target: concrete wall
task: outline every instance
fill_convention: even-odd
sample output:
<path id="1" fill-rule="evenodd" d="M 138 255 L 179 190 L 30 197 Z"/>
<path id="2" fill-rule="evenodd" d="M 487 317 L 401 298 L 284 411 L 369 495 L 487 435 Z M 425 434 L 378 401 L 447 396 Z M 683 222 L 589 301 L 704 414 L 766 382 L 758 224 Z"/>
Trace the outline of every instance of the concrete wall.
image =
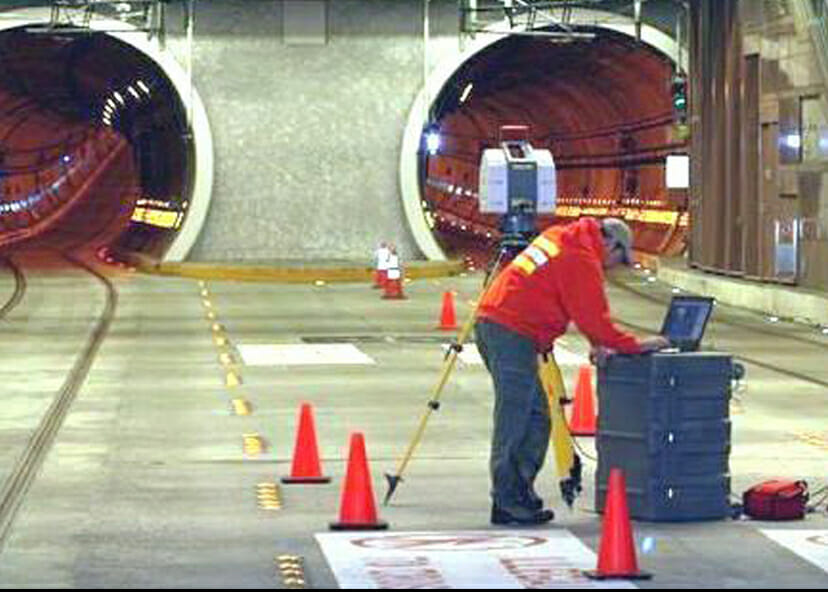
<path id="1" fill-rule="evenodd" d="M 693 72 L 691 98 L 693 141 L 692 233 L 690 259 L 694 266 L 743 277 L 795 284 L 824 292 L 828 290 L 828 69 L 824 54 L 826 32 L 803 0 L 760 2 L 753 0 L 698 0 L 691 5 Z M 798 239 L 798 254 L 792 255 L 794 239 Z"/>
<path id="2" fill-rule="evenodd" d="M 279 0 L 215 0 L 197 2 L 193 76 L 211 120 L 215 143 L 216 171 L 213 200 L 205 227 L 189 258 L 196 261 L 230 261 L 286 259 L 368 259 L 379 240 L 394 240 L 407 260 L 419 255 L 405 221 L 398 188 L 398 161 L 406 115 L 422 83 L 422 2 L 418 0 L 338 0 L 328 3 L 328 37 L 326 45 L 288 46 L 282 36 L 283 5 Z M 434 34 L 457 35 L 456 2 L 437 2 L 432 13 Z M 172 6 L 168 14 L 169 48 L 184 62 L 185 49 L 180 8 Z"/>

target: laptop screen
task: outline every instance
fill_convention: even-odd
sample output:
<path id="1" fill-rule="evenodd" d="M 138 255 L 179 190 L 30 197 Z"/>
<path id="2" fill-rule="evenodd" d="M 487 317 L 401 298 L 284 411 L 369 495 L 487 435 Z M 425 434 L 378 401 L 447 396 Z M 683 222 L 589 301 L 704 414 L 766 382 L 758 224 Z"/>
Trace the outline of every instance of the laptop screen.
<path id="1" fill-rule="evenodd" d="M 661 332 L 664 337 L 668 338 L 672 346 L 685 351 L 696 351 L 699 347 L 714 304 L 714 299 L 709 297 L 689 296 L 673 296 Z"/>

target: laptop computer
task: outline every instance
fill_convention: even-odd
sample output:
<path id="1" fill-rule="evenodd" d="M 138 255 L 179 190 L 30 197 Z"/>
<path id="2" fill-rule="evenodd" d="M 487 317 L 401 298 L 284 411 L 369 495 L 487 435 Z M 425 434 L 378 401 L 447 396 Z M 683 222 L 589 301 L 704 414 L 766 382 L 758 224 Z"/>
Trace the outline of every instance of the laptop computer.
<path id="1" fill-rule="evenodd" d="M 671 301 L 660 334 L 670 341 L 671 347 L 683 352 L 691 352 L 698 351 L 709 319 L 714 305 L 714 299 L 710 297 L 694 296 L 674 296 Z"/>

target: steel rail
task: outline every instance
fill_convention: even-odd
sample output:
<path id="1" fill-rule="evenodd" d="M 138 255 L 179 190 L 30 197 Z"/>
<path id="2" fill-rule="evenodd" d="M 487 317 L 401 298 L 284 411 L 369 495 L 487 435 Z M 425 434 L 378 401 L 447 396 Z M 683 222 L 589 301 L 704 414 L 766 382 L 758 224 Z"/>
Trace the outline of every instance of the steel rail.
<path id="1" fill-rule="evenodd" d="M 96 270 L 67 254 L 63 257 L 74 266 L 87 272 L 103 284 L 106 292 L 106 301 L 102 312 L 84 347 L 61 388 L 30 439 L 29 442 L 0 491 L 0 553 L 3 551 L 18 512 L 48 453 L 79 391 L 87 376 L 96 355 L 108 332 L 116 311 L 118 298 L 117 292 L 113 284 Z"/>

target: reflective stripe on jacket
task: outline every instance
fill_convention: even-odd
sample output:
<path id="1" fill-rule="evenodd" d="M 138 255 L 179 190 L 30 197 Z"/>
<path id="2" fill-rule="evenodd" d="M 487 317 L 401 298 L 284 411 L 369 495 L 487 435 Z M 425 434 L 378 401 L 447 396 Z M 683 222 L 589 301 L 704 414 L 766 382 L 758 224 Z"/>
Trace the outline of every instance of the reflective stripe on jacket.
<path id="1" fill-rule="evenodd" d="M 557 338 L 565 333 L 569 323 L 573 322 L 592 344 L 608 347 L 623 353 L 638 353 L 642 350 L 636 337 L 617 328 L 612 322 L 604 288 L 603 256 L 604 250 L 599 223 L 593 218 L 584 218 L 569 225 L 552 227 L 542 233 L 496 277 L 479 304 L 478 318 L 491 320 L 533 339 L 541 352 L 550 349 Z"/>

